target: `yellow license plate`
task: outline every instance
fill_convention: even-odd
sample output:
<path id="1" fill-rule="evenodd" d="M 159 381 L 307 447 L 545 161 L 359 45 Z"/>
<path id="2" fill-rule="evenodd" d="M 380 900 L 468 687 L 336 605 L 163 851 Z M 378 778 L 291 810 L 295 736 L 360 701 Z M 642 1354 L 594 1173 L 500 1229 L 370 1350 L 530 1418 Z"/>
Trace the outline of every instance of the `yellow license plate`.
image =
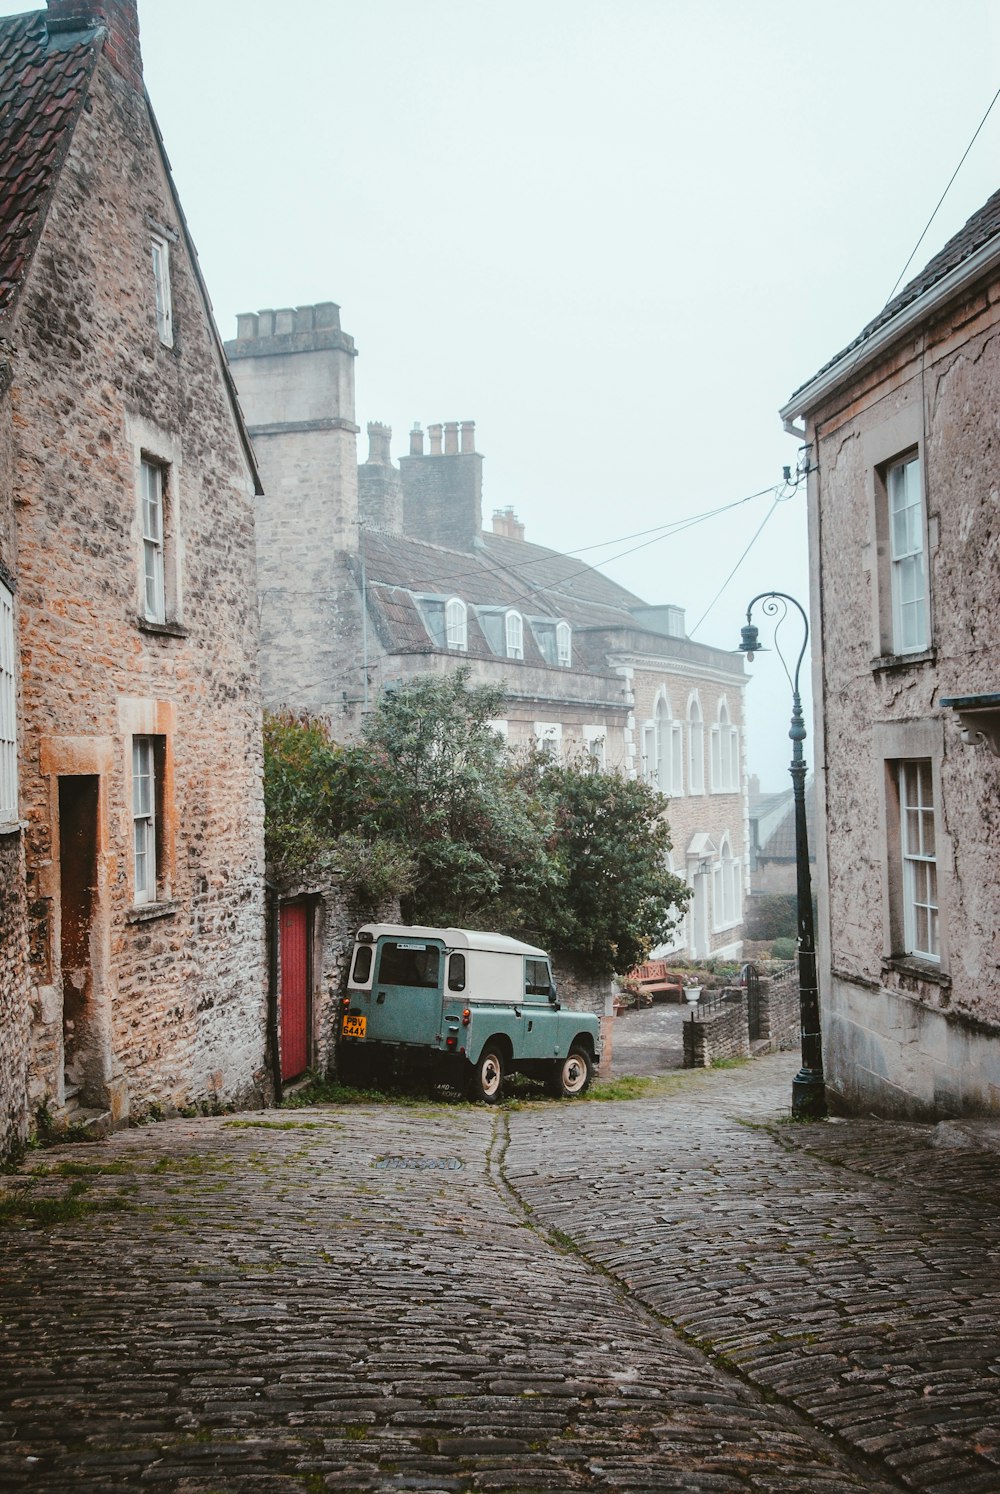
<path id="1" fill-rule="evenodd" d="M 364 1039 L 366 1030 L 366 1017 L 362 1015 L 346 1014 L 343 1019 L 342 1036 Z"/>

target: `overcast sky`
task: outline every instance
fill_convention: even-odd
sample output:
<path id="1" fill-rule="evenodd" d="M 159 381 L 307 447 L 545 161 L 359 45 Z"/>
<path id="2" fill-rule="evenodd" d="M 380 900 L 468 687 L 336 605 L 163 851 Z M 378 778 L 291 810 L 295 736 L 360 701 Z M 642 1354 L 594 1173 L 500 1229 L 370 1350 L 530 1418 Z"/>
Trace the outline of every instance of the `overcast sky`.
<path id="1" fill-rule="evenodd" d="M 619 538 L 714 509 L 774 484 L 798 452 L 776 416 L 780 405 L 879 310 L 1000 83 L 997 0 L 797 0 L 282 0 L 138 0 L 147 82 L 224 337 L 234 336 L 236 312 L 334 299 L 357 346 L 357 419 L 390 422 L 398 458 L 411 423 L 474 418 L 484 465 L 484 512 L 512 503 L 532 540 L 602 560 L 632 547 Z M 773 505 L 763 497 L 606 565 L 607 572 L 648 600 L 682 605 L 692 631 Z M 752 594 L 773 586 L 807 599 L 804 489 L 774 510 L 740 570 L 694 636 L 731 648 Z M 770 788 L 787 784 L 789 688 L 770 653 L 752 665 L 748 759 Z M 907 275 L 908 279 L 1000 184 L 1000 104 L 995 108 Z"/>

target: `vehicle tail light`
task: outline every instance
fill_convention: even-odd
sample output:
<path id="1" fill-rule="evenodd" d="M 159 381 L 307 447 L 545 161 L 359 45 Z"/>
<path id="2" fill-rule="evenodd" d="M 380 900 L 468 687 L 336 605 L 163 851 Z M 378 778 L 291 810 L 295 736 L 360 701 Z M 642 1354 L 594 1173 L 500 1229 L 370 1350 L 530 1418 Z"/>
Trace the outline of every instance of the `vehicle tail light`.
<path id="1" fill-rule="evenodd" d="M 340 1001 L 341 1010 L 345 1011 L 349 1008 L 351 999 L 349 995 L 344 995 Z"/>
<path id="2" fill-rule="evenodd" d="M 461 1019 L 463 1027 L 469 1027 L 471 1020 L 471 1011 L 468 1007 L 463 1010 Z"/>

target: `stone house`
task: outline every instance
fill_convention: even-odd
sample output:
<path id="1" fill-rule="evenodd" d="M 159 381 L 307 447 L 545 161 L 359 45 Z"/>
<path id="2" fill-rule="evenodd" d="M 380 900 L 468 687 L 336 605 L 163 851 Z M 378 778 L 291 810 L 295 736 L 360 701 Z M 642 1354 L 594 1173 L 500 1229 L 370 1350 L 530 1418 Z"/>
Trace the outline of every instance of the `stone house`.
<path id="1" fill-rule="evenodd" d="M 786 894 L 794 896 L 797 890 L 797 865 L 794 800 L 792 787 L 775 794 L 761 794 L 754 774 L 750 776 L 749 810 L 750 860 L 750 896 L 761 894 Z M 810 773 L 804 784 L 807 835 L 810 866 L 815 868 L 815 780 Z"/>
<path id="2" fill-rule="evenodd" d="M 136 0 L 50 0 L 47 11 L 0 20 L 0 351 L 0 895 L 0 1151 L 18 1143 L 39 1106 L 68 1121 L 83 1113 L 108 1126 L 150 1109 L 263 1096 L 267 999 L 253 497 L 257 485 L 254 458 L 142 78 Z"/>
<path id="3" fill-rule="evenodd" d="M 1000 903 L 1000 690 L 993 633 L 1000 590 L 1000 535 L 996 450 L 1000 432 L 1000 197 L 998 192 L 860 334 L 791 398 L 782 412 L 786 426 L 808 446 L 812 616 L 822 647 L 814 666 L 818 808 L 819 963 L 827 1077 L 833 1098 L 848 1109 L 921 1118 L 1000 1111 L 1000 966 L 997 953 L 997 916 Z"/>
<path id="4" fill-rule="evenodd" d="M 255 447 L 265 490 L 257 511 L 264 704 L 319 713 L 345 739 L 358 732 L 363 714 L 387 683 L 469 664 L 474 680 L 504 684 L 508 707 L 496 727 L 514 748 L 533 743 L 556 755 L 586 754 L 596 765 L 646 777 L 668 796 L 674 837 L 673 868 L 692 882 L 696 896 L 675 952 L 739 955 L 747 867 L 743 659 L 686 638 L 681 608 L 651 605 L 576 558 L 531 543 L 511 507 L 494 511 L 490 528 L 483 526 L 483 456 L 476 448 L 475 423 L 455 421 L 412 430 L 407 454 L 392 462 L 389 427 L 371 422 L 367 459 L 358 466 L 354 390 L 355 342 L 341 329 L 339 307 L 331 303 L 242 314 L 226 348 Z M 337 981 L 330 923 L 329 901 L 301 898 L 297 939 L 309 951 L 312 1051 L 322 1051 L 325 1018 Z"/>

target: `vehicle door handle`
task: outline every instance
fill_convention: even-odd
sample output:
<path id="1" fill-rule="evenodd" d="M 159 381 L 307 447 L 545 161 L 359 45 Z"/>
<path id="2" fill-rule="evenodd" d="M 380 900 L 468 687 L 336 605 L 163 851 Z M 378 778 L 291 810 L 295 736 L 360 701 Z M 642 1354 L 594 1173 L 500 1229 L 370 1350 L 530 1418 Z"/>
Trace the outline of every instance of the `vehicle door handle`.
<path id="1" fill-rule="evenodd" d="M 514 1006 L 514 1014 L 517 1018 L 521 1016 L 521 1008 L 518 1006 Z"/>
<path id="2" fill-rule="evenodd" d="M 386 993 L 383 991 L 379 992 L 377 997 L 376 1004 L 384 1004 L 386 997 Z"/>

